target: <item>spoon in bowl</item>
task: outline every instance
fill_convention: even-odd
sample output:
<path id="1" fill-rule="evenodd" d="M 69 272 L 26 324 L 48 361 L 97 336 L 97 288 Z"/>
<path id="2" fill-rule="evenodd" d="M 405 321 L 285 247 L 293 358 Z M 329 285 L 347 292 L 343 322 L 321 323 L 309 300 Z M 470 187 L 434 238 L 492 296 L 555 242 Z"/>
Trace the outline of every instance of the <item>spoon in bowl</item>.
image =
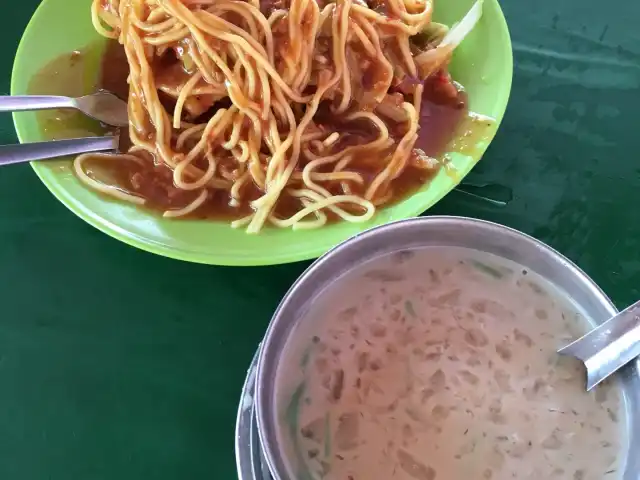
<path id="1" fill-rule="evenodd" d="M 603 380 L 640 355 L 640 301 L 638 301 L 577 340 L 559 350 L 558 354 L 574 356 L 584 363 L 587 373 L 587 381 L 586 390 L 590 390 Z"/>
<path id="2" fill-rule="evenodd" d="M 58 96 L 27 95 L 23 96 L 0 96 L 0 112 L 25 111 L 68 108 L 78 110 L 88 116 L 105 124 L 117 127 L 128 127 L 127 103 L 108 91 L 100 91 L 93 94 L 77 98 Z"/>

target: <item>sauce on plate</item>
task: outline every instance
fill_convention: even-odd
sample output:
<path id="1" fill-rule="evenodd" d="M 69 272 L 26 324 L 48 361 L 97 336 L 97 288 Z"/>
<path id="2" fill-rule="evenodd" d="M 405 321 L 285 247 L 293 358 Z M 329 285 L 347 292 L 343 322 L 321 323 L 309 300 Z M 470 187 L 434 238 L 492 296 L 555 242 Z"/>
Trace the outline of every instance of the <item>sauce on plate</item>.
<path id="1" fill-rule="evenodd" d="M 439 159 L 446 173 L 458 181 L 455 170 L 443 155 L 447 151 L 458 151 L 465 154 L 472 154 L 475 147 L 485 137 L 490 138 L 495 128 L 493 120 L 469 112 L 466 94 L 460 89 L 451 91 L 451 84 L 443 81 L 443 75 L 434 75 L 425 85 L 421 116 L 421 127 L 416 145 L 426 156 Z M 115 42 L 102 42 L 57 58 L 35 75 L 28 89 L 31 94 L 79 96 L 102 89 L 109 90 L 124 99 L 128 96 L 128 67 L 123 48 Z M 198 196 L 198 192 L 183 191 L 174 187 L 170 170 L 156 162 L 146 162 L 144 168 L 133 162 L 114 162 L 96 159 L 89 166 L 91 175 L 107 183 L 114 183 L 147 199 L 146 206 L 157 211 L 171 210 L 188 204 Z M 104 134 L 112 130 L 71 110 L 38 111 L 39 124 L 46 139 L 69 138 Z M 204 205 L 191 215 L 192 218 L 237 219 L 251 213 L 250 201 L 261 196 L 261 191 L 249 182 L 242 193 L 243 201 L 240 205 L 232 205 L 227 190 L 214 190 Z M 393 196 L 385 207 L 405 198 L 429 182 L 438 172 L 438 168 L 424 169 L 409 165 L 400 176 L 392 181 Z M 189 77 L 171 51 L 153 65 L 157 84 L 167 91 L 177 91 Z M 276 215 L 286 218 L 300 209 L 299 200 L 284 194 L 276 206 Z M 353 162 L 348 169 L 361 174 L 365 181 L 380 173 L 380 162 Z M 344 141 L 363 144 L 375 133 L 352 126 Z M 346 131 L 338 119 L 327 115 L 324 129 Z M 127 132 L 121 131 L 121 150 L 126 151 L 130 145 Z M 161 95 L 162 101 L 170 112 L 175 102 L 169 95 Z M 198 123 L 212 116 L 213 108 L 198 117 Z M 342 185 L 335 181 L 335 194 L 343 194 Z M 69 168 L 69 162 L 55 164 L 60 168 Z M 359 186 L 353 183 L 352 192 L 358 194 Z M 334 219 L 333 212 L 326 212 L 330 220 Z M 420 161 L 420 155 L 414 155 L 416 162 Z M 220 168 L 224 168 L 224 161 L 220 160 Z M 317 173 L 324 173 L 321 167 Z"/>

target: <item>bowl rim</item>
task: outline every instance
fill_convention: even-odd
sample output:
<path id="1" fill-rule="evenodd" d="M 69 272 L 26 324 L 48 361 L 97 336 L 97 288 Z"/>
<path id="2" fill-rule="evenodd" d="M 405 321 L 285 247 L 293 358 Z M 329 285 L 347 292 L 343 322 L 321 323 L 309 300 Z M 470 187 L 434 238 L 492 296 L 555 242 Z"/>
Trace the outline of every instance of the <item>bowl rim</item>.
<path id="1" fill-rule="evenodd" d="M 580 267 L 556 250 L 543 242 L 527 234 L 506 226 L 489 221 L 457 216 L 429 216 L 397 221 L 368 230 L 340 244 L 318 259 L 302 273 L 285 295 L 273 315 L 259 350 L 254 398 L 259 437 L 265 459 L 274 478 L 284 480 L 288 478 L 284 459 L 277 447 L 277 428 L 274 418 L 276 409 L 275 380 L 279 359 L 286 341 L 301 317 L 296 317 L 296 313 L 305 308 L 328 287 L 328 277 L 332 282 L 368 260 L 408 248 L 406 245 L 393 245 L 392 235 L 403 230 L 416 234 L 423 231 L 454 225 L 461 226 L 468 230 L 489 232 L 509 244 L 509 240 L 516 240 L 526 249 L 546 258 L 578 283 L 588 297 L 604 315 L 612 316 L 619 312 L 608 296 Z M 629 451 L 638 443 L 638 439 L 633 433 L 632 426 L 639 426 L 640 422 L 632 414 L 629 402 L 637 405 L 640 401 L 640 366 L 638 359 L 627 371 L 622 383 L 625 388 L 624 404 L 627 411 Z M 627 455 L 624 479 L 635 478 L 636 467 L 640 464 L 640 459 Z M 384 239 L 384 246 L 373 249 L 377 237 Z M 628 398 L 626 389 L 630 382 L 634 397 Z M 331 268 L 335 269 L 332 275 L 326 271 Z"/>
<path id="2" fill-rule="evenodd" d="M 301 251 L 289 249 L 280 252 L 276 255 L 266 247 L 265 252 L 248 255 L 219 252 L 214 248 L 206 251 L 194 251 L 154 240 L 143 235 L 138 235 L 99 215 L 94 215 L 93 210 L 75 198 L 56 178 L 50 176 L 43 162 L 31 162 L 31 166 L 42 183 L 60 202 L 78 217 L 90 225 L 113 238 L 133 247 L 168 258 L 202 264 L 226 266 L 260 266 L 284 264 L 318 258 L 336 245 L 332 242 L 318 242 Z M 504 93 L 496 101 L 495 127 L 486 138 L 486 145 L 464 168 L 460 168 L 457 182 L 448 189 L 444 189 L 435 196 L 430 206 L 418 204 L 401 215 L 406 218 L 416 217 L 440 201 L 473 169 L 495 137 L 504 118 L 511 92 L 513 77 L 513 51 L 510 33 L 505 17 L 498 0 L 485 0 L 485 4 L 491 2 L 495 9 L 494 21 L 496 26 L 505 36 L 502 48 L 506 51 L 504 73 L 505 78 Z M 46 0 L 42 0 L 25 28 L 17 48 L 12 69 L 10 91 L 12 95 L 20 89 L 17 71 L 27 49 L 27 39 L 45 8 Z M 14 128 L 20 143 L 25 143 L 25 136 L 18 113 L 14 112 L 13 117 Z M 155 213 L 140 211 L 147 218 L 153 217 Z M 113 200 L 103 199 L 106 203 Z M 401 203 L 412 197 L 407 197 Z M 344 237 L 341 241 L 348 239 Z"/>

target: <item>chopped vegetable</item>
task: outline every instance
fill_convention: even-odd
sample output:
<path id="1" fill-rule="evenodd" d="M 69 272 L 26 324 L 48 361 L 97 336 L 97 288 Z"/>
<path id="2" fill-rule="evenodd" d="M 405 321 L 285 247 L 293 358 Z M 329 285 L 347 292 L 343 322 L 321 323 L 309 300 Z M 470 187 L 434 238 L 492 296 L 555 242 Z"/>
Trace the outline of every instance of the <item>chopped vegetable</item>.
<path id="1" fill-rule="evenodd" d="M 407 313 L 411 316 L 415 318 L 417 317 L 413 304 L 410 300 L 406 300 L 405 303 L 405 309 Z"/>
<path id="2" fill-rule="evenodd" d="M 484 0 L 478 0 L 464 17 L 461 21 L 452 26 L 441 42 L 440 46 L 445 46 L 450 45 L 455 49 L 462 41 L 474 28 L 482 16 Z"/>
<path id="3" fill-rule="evenodd" d="M 331 438 L 330 417 L 328 411 L 325 416 L 324 441 L 324 454 L 325 458 L 330 457 L 331 453 Z"/>
<path id="4" fill-rule="evenodd" d="M 473 266 L 478 270 L 494 278 L 499 279 L 503 277 L 504 273 L 498 269 L 472 259 L 470 262 L 472 266 Z"/>
<path id="5" fill-rule="evenodd" d="M 437 47 L 426 51 L 416 56 L 415 59 L 418 69 L 421 78 L 426 78 L 439 70 L 448 62 L 453 51 L 473 29 L 482 16 L 483 6 L 483 0 L 478 0 L 461 21 L 454 25 L 448 32 Z"/>
<path id="6" fill-rule="evenodd" d="M 443 24 L 432 22 L 421 32 L 411 39 L 418 45 L 426 47 L 435 47 L 441 43 L 449 31 L 449 27 Z"/>
<path id="7" fill-rule="evenodd" d="M 304 373 L 304 371 L 305 371 L 310 359 L 311 351 L 311 347 L 308 347 L 304 352 L 301 359 L 300 364 L 300 366 Z"/>

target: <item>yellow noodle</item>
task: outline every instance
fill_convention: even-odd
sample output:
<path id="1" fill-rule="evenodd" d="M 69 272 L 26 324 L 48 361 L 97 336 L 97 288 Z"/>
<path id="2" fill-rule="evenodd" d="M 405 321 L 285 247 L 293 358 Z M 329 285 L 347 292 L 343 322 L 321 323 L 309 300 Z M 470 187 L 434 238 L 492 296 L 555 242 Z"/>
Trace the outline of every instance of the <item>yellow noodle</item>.
<path id="1" fill-rule="evenodd" d="M 451 55 L 449 49 L 418 51 L 409 38 L 430 25 L 432 0 L 385 0 L 392 19 L 356 0 L 336 0 L 321 8 L 316 0 L 289 0 L 287 7 L 264 12 L 258 0 L 189 1 L 185 0 L 92 0 L 91 15 L 97 33 L 122 43 L 129 65 L 129 134 L 134 145 L 128 154 L 113 156 L 114 161 L 137 161 L 143 167 L 153 160 L 169 169 L 174 188 L 198 193 L 194 200 L 184 207 L 165 211 L 164 217 L 188 216 L 204 206 L 217 188 L 227 191 L 231 206 L 251 207 L 254 212 L 232 222 L 232 226 L 256 234 L 267 224 L 278 228 L 311 229 L 327 225 L 329 212 L 347 222 L 367 222 L 377 209 L 393 198 L 393 181 L 407 168 L 418 134 L 423 86 L 419 83 L 402 103 L 387 96 L 406 74 L 414 77 L 441 67 Z M 101 184 L 85 172 L 88 155 L 76 158 L 75 170 L 79 178 L 90 187 L 117 198 L 139 204 L 145 200 L 118 187 Z M 173 48 L 187 76 L 174 83 L 158 77 L 155 59 L 170 53 Z M 274 210 L 283 194 L 299 203 L 298 211 L 283 219 Z M 340 120 L 332 132 L 321 117 L 327 112 Z M 367 126 L 371 134 L 351 143 L 349 136 Z M 163 106 L 160 95 L 173 97 L 175 105 L 170 113 Z M 199 120 L 200 111 L 219 101 L 214 114 Z M 246 199 L 248 187 L 260 190 L 260 198 Z M 365 167 L 378 173 L 371 179 L 357 168 Z M 363 74 L 373 78 L 373 87 L 364 87 Z"/>
<path id="2" fill-rule="evenodd" d="M 123 191 L 121 188 L 113 185 L 108 185 L 91 178 L 86 172 L 83 165 L 86 160 L 95 158 L 100 156 L 93 154 L 85 154 L 77 157 L 74 164 L 75 173 L 82 182 L 99 192 L 113 197 L 117 199 L 136 204 L 141 205 L 145 204 L 145 199 Z M 124 159 L 131 156 L 124 156 L 120 159 Z M 137 162 L 137 157 L 134 157 Z"/>
<path id="3" fill-rule="evenodd" d="M 176 105 L 174 112 L 173 124 L 173 128 L 177 130 L 180 128 L 183 107 L 185 102 L 191 93 L 196 84 L 200 81 L 201 77 L 202 77 L 200 73 L 196 73 L 182 88 L 178 97 Z"/>
<path id="4" fill-rule="evenodd" d="M 188 215 L 192 213 L 200 207 L 206 201 L 208 194 L 207 190 L 202 190 L 198 197 L 190 204 L 183 208 L 178 210 L 168 210 L 163 213 L 163 217 L 168 218 L 180 217 Z"/>

